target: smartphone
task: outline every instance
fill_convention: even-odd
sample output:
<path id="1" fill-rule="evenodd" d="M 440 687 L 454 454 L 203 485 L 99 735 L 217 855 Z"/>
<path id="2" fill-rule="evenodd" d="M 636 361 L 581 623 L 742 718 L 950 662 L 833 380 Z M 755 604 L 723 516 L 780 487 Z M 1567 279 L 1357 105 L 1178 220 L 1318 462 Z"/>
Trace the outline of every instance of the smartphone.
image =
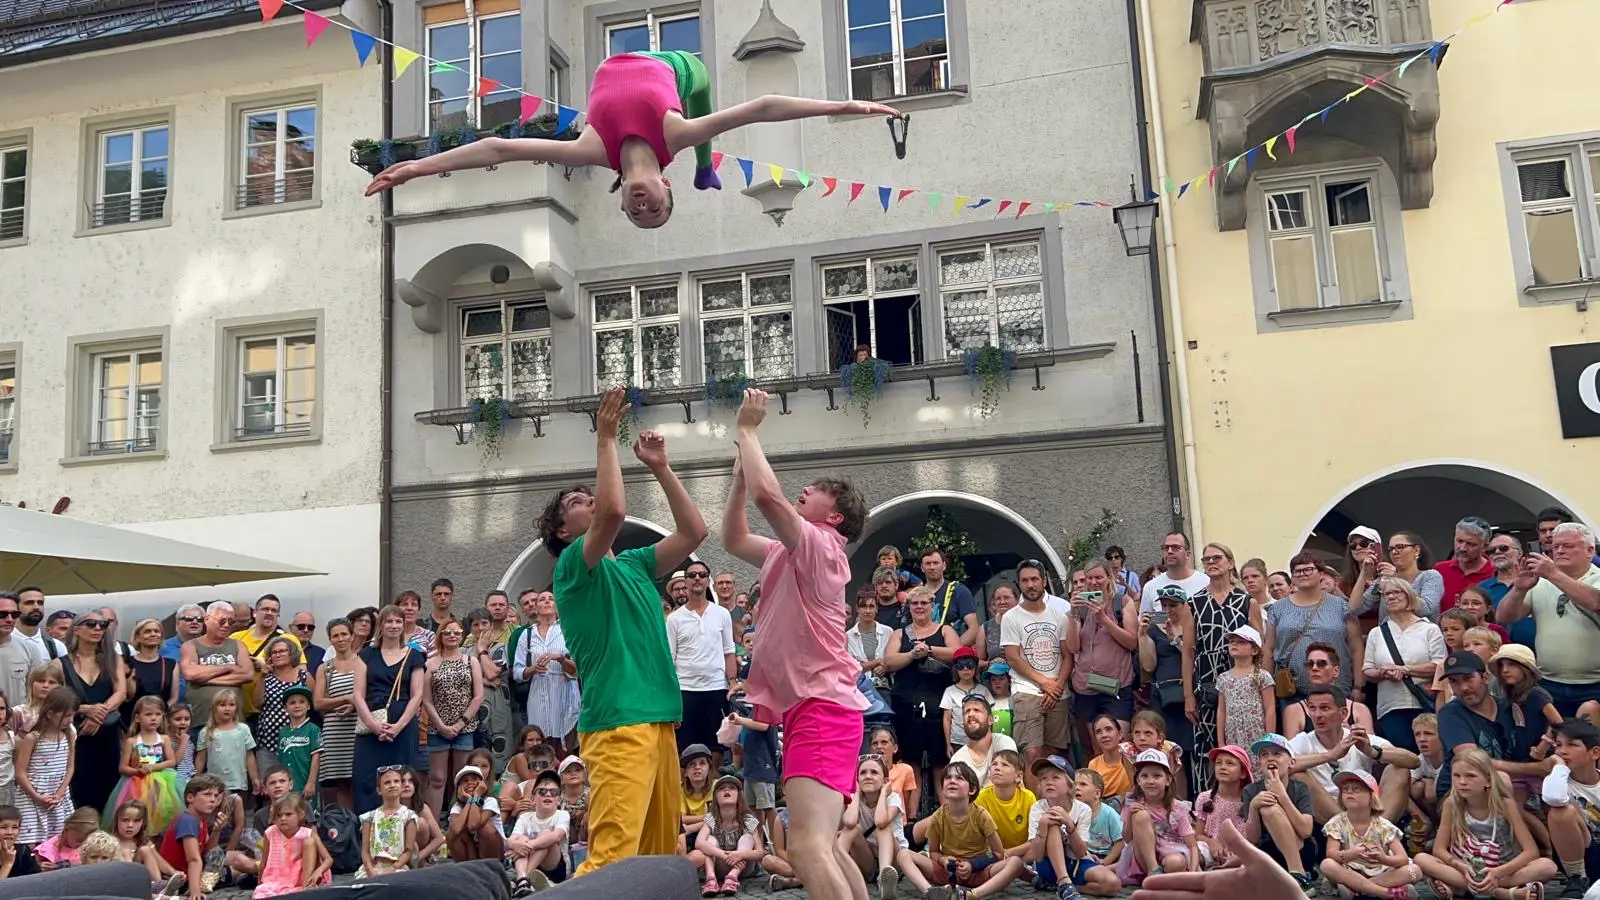
<path id="1" fill-rule="evenodd" d="M 1166 625 L 1169 620 L 1169 614 L 1164 611 L 1159 611 L 1150 614 L 1149 620 L 1152 625 L 1162 626 Z"/>
<path id="2" fill-rule="evenodd" d="M 1103 593 L 1099 591 L 1085 591 L 1077 595 L 1082 599 L 1091 603 L 1099 603 L 1103 598 Z"/>

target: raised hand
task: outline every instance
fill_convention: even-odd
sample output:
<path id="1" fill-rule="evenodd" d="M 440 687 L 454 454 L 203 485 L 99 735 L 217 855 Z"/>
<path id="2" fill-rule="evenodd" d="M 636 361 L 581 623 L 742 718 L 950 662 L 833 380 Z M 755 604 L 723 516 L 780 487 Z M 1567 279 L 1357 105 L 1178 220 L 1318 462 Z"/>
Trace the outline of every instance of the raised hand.
<path id="1" fill-rule="evenodd" d="M 597 414 L 596 423 L 597 439 L 603 443 L 616 443 L 620 421 L 625 401 L 626 392 L 624 388 L 618 387 L 612 389 L 605 394 Z"/>
<path id="2" fill-rule="evenodd" d="M 902 114 L 897 109 L 881 103 L 858 100 L 852 100 L 844 103 L 840 115 L 880 115 L 899 118 Z"/>
<path id="3" fill-rule="evenodd" d="M 395 163 L 382 171 L 371 181 L 365 191 L 365 196 L 370 196 L 393 188 L 421 176 L 426 173 L 421 170 L 420 161 L 413 160 Z"/>
<path id="4" fill-rule="evenodd" d="M 664 469 L 668 464 L 668 460 L 665 437 L 657 431 L 651 430 L 642 431 L 634 444 L 634 452 L 639 461 L 652 470 Z"/>
<path id="5" fill-rule="evenodd" d="M 767 413 L 768 393 L 754 388 L 745 390 L 742 403 L 738 411 L 737 423 L 742 428 L 756 428 L 763 422 Z"/>

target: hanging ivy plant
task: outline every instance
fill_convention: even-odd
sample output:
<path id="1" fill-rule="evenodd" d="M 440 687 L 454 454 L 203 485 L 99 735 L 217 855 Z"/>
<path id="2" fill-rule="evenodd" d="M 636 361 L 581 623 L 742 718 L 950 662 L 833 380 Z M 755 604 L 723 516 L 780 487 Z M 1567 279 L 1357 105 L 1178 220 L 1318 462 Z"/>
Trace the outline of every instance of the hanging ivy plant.
<path id="1" fill-rule="evenodd" d="M 980 392 L 978 412 L 981 417 L 987 418 L 993 415 L 997 409 L 1001 390 L 1009 390 L 1015 355 L 1013 351 L 1000 349 L 989 344 L 980 349 L 967 351 L 965 358 L 965 372 L 975 389 Z"/>
<path id="2" fill-rule="evenodd" d="M 618 440 L 620 444 L 629 445 L 633 444 L 633 426 L 637 424 L 646 396 L 645 389 L 638 387 L 627 387 L 626 392 L 627 410 L 618 422 Z"/>
<path id="3" fill-rule="evenodd" d="M 742 401 L 745 390 L 751 387 L 751 380 L 743 374 L 720 376 L 713 375 L 708 377 L 705 387 L 705 398 L 709 412 L 714 415 L 718 409 L 736 410 Z"/>
<path id="4" fill-rule="evenodd" d="M 1120 522 L 1119 518 L 1110 508 L 1103 508 L 1099 520 L 1092 526 L 1087 534 L 1075 538 L 1063 528 L 1063 535 L 1067 540 L 1067 566 L 1075 568 L 1096 558 L 1110 537 L 1111 533 Z"/>
<path id="5" fill-rule="evenodd" d="M 486 465 L 500 457 L 505 424 L 511 417 L 511 404 L 501 396 L 496 395 L 486 399 L 475 399 L 469 406 L 469 421 L 472 426 L 472 439 L 480 448 L 481 464 Z"/>
<path id="6" fill-rule="evenodd" d="M 857 407 L 862 415 L 864 429 L 871 423 L 871 404 L 881 392 L 890 372 L 890 364 L 884 361 L 873 357 L 860 362 L 847 364 L 840 369 L 841 383 L 847 395 L 848 403 Z"/>

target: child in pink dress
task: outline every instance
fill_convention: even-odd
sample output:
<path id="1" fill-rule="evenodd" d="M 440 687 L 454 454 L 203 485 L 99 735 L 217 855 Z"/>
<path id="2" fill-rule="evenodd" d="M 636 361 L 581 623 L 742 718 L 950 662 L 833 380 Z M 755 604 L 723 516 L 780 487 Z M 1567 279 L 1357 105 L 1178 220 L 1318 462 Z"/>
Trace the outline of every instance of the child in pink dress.
<path id="1" fill-rule="evenodd" d="M 272 807 L 273 825 L 263 837 L 265 848 L 259 882 L 253 893 L 255 900 L 296 892 L 314 886 L 331 884 L 331 857 L 314 830 L 306 826 L 306 808 L 300 795 L 291 793 L 274 802 Z"/>
<path id="2" fill-rule="evenodd" d="M 1193 825 L 1191 805 L 1175 798 L 1173 773 L 1168 755 L 1156 748 L 1141 751 L 1133 760 L 1135 788 L 1128 796 L 1122 810 L 1124 834 L 1128 849 L 1119 862 L 1118 868 L 1124 884 L 1139 884 L 1149 874 L 1198 870 L 1200 859 Z"/>

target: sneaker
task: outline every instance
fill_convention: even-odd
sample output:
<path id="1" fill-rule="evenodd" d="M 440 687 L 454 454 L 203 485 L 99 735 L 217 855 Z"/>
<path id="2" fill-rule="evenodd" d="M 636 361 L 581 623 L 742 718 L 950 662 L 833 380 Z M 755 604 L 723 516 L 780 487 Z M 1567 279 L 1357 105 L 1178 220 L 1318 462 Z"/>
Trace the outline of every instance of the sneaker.
<path id="1" fill-rule="evenodd" d="M 1303 872 L 1298 873 L 1290 873 L 1296 882 L 1307 895 L 1313 895 L 1317 893 L 1317 882 L 1319 877 L 1316 873 Z"/>
<path id="2" fill-rule="evenodd" d="M 777 892 L 799 888 L 802 884 L 796 879 L 775 874 L 768 878 L 768 892 Z"/>
<path id="3" fill-rule="evenodd" d="M 1069 880 L 1062 882 L 1057 889 L 1057 894 L 1058 900 L 1083 900 L 1076 886 Z"/>
<path id="4" fill-rule="evenodd" d="M 877 874 L 877 883 L 881 900 L 895 900 L 897 894 L 899 875 L 898 871 L 892 867 L 883 867 Z"/>
<path id="5" fill-rule="evenodd" d="M 526 879 L 534 892 L 549 890 L 552 885 L 545 873 L 536 867 L 532 867 Z"/>
<path id="6" fill-rule="evenodd" d="M 526 877 L 518 877 L 513 884 L 512 897 L 521 898 L 531 895 L 534 891 L 529 881 Z"/>
<path id="7" fill-rule="evenodd" d="M 1589 879 L 1583 876 L 1567 876 L 1565 880 L 1564 886 L 1560 896 L 1561 900 L 1582 900 L 1587 891 Z"/>
<path id="8" fill-rule="evenodd" d="M 156 892 L 155 897 L 170 897 L 175 898 L 183 896 L 183 889 L 186 879 L 185 873 L 175 873 Z"/>

